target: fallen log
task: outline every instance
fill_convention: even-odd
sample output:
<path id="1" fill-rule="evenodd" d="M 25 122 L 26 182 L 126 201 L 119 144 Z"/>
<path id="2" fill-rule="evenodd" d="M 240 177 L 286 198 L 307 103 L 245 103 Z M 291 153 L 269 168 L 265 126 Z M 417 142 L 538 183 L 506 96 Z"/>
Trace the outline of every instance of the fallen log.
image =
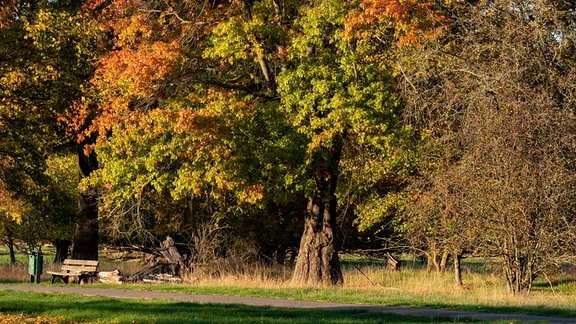
<path id="1" fill-rule="evenodd" d="M 121 275 L 119 270 L 114 270 L 116 271 L 106 272 L 102 271 L 98 272 L 98 280 L 103 283 L 118 284 L 122 284 L 124 281 L 124 277 Z"/>

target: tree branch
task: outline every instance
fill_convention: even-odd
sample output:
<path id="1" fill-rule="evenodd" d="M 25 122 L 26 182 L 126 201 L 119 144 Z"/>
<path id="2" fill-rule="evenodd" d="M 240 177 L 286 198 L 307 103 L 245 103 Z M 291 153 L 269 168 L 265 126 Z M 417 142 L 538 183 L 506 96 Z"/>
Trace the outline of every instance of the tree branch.
<path id="1" fill-rule="evenodd" d="M 276 96 L 272 96 L 264 94 L 253 87 L 249 85 L 232 84 L 224 82 L 213 80 L 190 79 L 186 81 L 188 82 L 198 84 L 210 85 L 229 90 L 243 91 L 253 95 L 256 97 L 262 98 L 270 100 L 275 100 L 280 99 Z"/>
<path id="2" fill-rule="evenodd" d="M 174 12 L 165 12 L 161 10 L 151 9 L 139 9 L 140 12 L 147 13 L 159 13 L 164 14 L 168 16 L 173 16 L 183 24 L 192 24 L 192 21 L 191 21 L 184 19 Z"/>

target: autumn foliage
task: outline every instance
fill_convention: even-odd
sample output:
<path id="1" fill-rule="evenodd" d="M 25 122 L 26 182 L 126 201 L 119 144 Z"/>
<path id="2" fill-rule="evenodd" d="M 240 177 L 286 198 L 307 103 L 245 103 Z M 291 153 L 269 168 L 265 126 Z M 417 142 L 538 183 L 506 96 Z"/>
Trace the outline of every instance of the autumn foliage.
<path id="1" fill-rule="evenodd" d="M 379 25 L 384 26 L 384 28 L 392 30 L 399 46 L 420 44 L 427 41 L 433 40 L 446 32 L 448 22 L 444 13 L 436 2 L 420 0 L 365 0 L 360 3 L 360 8 L 352 10 L 348 15 L 345 23 L 348 35 L 349 34 L 359 38 L 370 38 L 374 36 L 374 30 L 370 30 L 370 26 Z"/>

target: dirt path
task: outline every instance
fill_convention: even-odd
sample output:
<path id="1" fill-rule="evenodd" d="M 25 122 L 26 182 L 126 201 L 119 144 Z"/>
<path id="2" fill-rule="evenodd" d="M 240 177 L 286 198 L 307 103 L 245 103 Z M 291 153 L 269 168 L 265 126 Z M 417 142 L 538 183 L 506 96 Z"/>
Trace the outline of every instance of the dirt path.
<path id="1" fill-rule="evenodd" d="M 45 292 L 62 293 L 121 298 L 160 299 L 199 303 L 234 304 L 240 304 L 252 306 L 266 306 L 284 308 L 317 309 L 326 310 L 357 310 L 388 313 L 411 316 L 440 317 L 457 319 L 466 318 L 472 318 L 489 321 L 502 320 L 511 321 L 561 323 L 576 323 L 576 318 L 565 318 L 545 316 L 488 313 L 464 311 L 388 306 L 365 305 L 310 301 L 269 298 L 193 294 L 153 291 L 130 290 L 115 288 L 97 288 L 74 286 L 63 287 L 59 286 L 34 286 L 12 285 L 0 285 L 0 290 Z"/>

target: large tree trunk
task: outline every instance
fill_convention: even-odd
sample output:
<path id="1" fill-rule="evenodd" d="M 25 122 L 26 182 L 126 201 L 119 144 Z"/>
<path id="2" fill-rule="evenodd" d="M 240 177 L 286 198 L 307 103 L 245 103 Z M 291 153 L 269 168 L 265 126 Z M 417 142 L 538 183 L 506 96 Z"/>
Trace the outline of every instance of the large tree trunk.
<path id="1" fill-rule="evenodd" d="M 55 248 L 55 254 L 54 261 L 52 261 L 56 264 L 62 264 L 65 259 L 68 258 L 68 251 L 71 243 L 69 239 L 67 240 L 55 240 L 52 242 Z"/>
<path id="2" fill-rule="evenodd" d="M 75 259 L 90 260 L 98 260 L 98 206 L 96 190 L 92 187 L 84 190 L 79 190 L 78 197 L 78 204 L 79 222 L 76 228 L 76 232 L 74 237 L 72 257 Z M 81 145 L 78 149 L 79 168 L 80 178 L 88 177 L 91 172 L 97 169 L 98 165 L 94 151 L 87 153 L 83 149 Z"/>
<path id="3" fill-rule="evenodd" d="M 292 282 L 298 284 L 327 285 L 343 285 L 343 280 L 338 253 L 338 247 L 335 234 L 337 201 L 335 193 L 338 174 L 338 165 L 341 154 L 342 144 L 338 141 L 327 154 L 318 158 L 315 162 L 314 179 L 316 183 L 316 190 L 314 195 L 308 198 L 308 202 L 305 219 L 304 231 L 301 241 Z"/>
<path id="4" fill-rule="evenodd" d="M 298 284 L 329 285 L 339 285 L 343 283 L 343 279 L 340 267 L 340 262 L 334 233 L 335 223 L 335 213 L 330 212 L 330 202 L 320 202 L 314 198 L 309 198 L 308 206 L 308 210 L 306 214 L 305 228 L 296 262 L 293 278 L 293 282 Z"/>

